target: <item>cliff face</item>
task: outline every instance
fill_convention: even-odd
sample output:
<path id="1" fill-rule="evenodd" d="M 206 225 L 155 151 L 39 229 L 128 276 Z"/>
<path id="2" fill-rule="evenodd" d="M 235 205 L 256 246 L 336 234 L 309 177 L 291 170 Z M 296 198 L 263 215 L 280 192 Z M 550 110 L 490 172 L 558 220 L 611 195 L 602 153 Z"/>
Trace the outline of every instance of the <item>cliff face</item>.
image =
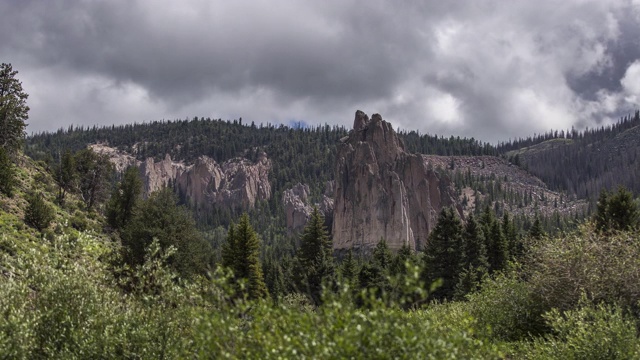
<path id="1" fill-rule="evenodd" d="M 256 201 L 269 199 L 271 195 L 271 186 L 268 178 L 268 174 L 271 168 L 271 162 L 264 153 L 260 154 L 255 163 L 243 158 L 235 158 L 225 162 L 221 165 L 207 156 L 201 156 L 191 165 L 173 161 L 168 154 L 163 160 L 155 163 L 152 157 L 142 162 L 136 161 L 130 156 L 123 158 L 122 154 L 110 150 L 104 145 L 98 151 L 109 154 L 114 164 L 124 164 L 124 160 L 129 161 L 125 164 L 139 166 L 141 178 L 143 179 L 145 196 L 166 186 L 175 186 L 178 192 L 183 195 L 192 206 L 202 209 L 210 209 L 214 206 L 219 206 L 244 210 L 252 209 L 255 205 Z M 124 165 L 119 170 L 124 171 Z"/>
<path id="2" fill-rule="evenodd" d="M 436 222 L 438 214 L 443 207 L 456 205 L 455 192 L 449 179 L 430 168 L 422 156 L 406 152 L 403 144 L 389 123 L 376 114 L 370 119 L 362 111 L 357 111 L 354 122 L 354 129 L 339 143 L 335 172 L 334 214 L 333 225 L 333 245 L 336 250 L 354 248 L 366 250 L 372 248 L 383 238 L 388 242 L 389 247 L 396 250 L 406 245 L 414 249 L 420 249 L 425 246 L 429 234 Z"/>
<path id="3" fill-rule="evenodd" d="M 327 229 L 331 229 L 333 218 L 333 207 L 334 203 L 332 198 L 333 192 L 333 181 L 329 181 L 326 185 L 325 193 L 322 196 L 321 203 L 311 204 L 309 197 L 310 190 L 308 185 L 297 183 L 294 187 L 283 192 L 283 204 L 285 212 L 287 230 L 291 233 L 298 233 L 302 232 L 310 217 L 313 211 L 313 206 L 316 206 L 323 215 L 325 219 L 325 225 Z"/>

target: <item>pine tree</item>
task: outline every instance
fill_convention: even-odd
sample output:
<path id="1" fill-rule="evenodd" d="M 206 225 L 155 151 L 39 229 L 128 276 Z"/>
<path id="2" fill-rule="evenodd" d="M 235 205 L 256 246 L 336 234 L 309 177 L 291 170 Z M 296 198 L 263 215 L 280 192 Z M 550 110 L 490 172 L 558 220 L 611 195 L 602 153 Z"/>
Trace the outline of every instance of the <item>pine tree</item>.
<path id="1" fill-rule="evenodd" d="M 66 150 L 62 157 L 61 156 L 60 162 L 56 171 L 56 179 L 59 188 L 58 195 L 57 199 L 60 204 L 64 204 L 64 200 L 67 192 L 70 192 L 74 190 L 77 184 L 77 173 L 75 167 L 75 161 L 73 156 L 69 150 Z"/>
<path id="2" fill-rule="evenodd" d="M 464 268 L 471 267 L 475 269 L 483 268 L 486 272 L 489 268 L 485 238 L 482 229 L 480 225 L 472 214 L 470 214 L 465 226 L 463 236 L 463 262 L 462 267 Z"/>
<path id="3" fill-rule="evenodd" d="M 301 237 L 301 244 L 296 257 L 297 263 L 296 282 L 300 290 L 305 291 L 316 304 L 320 304 L 323 283 L 333 282 L 335 273 L 332 254 L 332 245 L 324 225 L 324 218 L 315 206 L 314 209 Z"/>
<path id="4" fill-rule="evenodd" d="M 29 108 L 26 104 L 26 100 L 29 96 L 22 90 L 22 84 L 15 76 L 19 73 L 13 70 L 11 64 L 2 63 L 0 66 L 0 148 L 4 149 L 10 157 L 13 155 L 21 148 L 25 133 L 26 121 L 28 117 Z"/>
<path id="5" fill-rule="evenodd" d="M 480 225 L 471 213 L 464 227 L 463 240 L 463 257 L 460 266 L 460 272 L 454 293 L 454 298 L 461 299 L 468 293 L 477 289 L 482 278 L 488 272 L 489 268 L 485 238 Z"/>
<path id="6" fill-rule="evenodd" d="M 275 261 L 270 259 L 265 262 L 265 282 L 269 293 L 274 301 L 277 303 L 281 297 L 285 294 L 284 274 L 280 265 Z"/>
<path id="7" fill-rule="evenodd" d="M 536 214 L 533 224 L 529 230 L 529 236 L 532 238 L 536 239 L 540 239 L 544 237 L 545 233 L 542 227 L 542 222 L 541 224 L 540 218 L 538 214 Z"/>
<path id="8" fill-rule="evenodd" d="M 508 246 L 506 239 L 502 231 L 501 225 L 498 221 L 494 221 L 491 226 L 490 233 L 490 246 L 488 250 L 488 255 L 490 268 L 490 272 L 493 272 L 501 270 L 505 268 L 509 259 Z"/>
<path id="9" fill-rule="evenodd" d="M 601 193 L 597 205 L 597 209 L 595 217 L 596 228 L 600 231 L 609 231 L 611 230 L 624 231 L 637 228 L 640 218 L 640 212 L 631 192 L 621 186 L 615 194 L 608 194 L 605 189 Z"/>
<path id="10" fill-rule="evenodd" d="M 234 270 L 234 267 L 237 261 L 237 251 L 235 231 L 235 224 L 232 222 L 229 226 L 225 242 L 222 246 L 221 254 L 222 260 L 222 266 Z"/>
<path id="11" fill-rule="evenodd" d="M 237 279 L 245 279 L 248 285 L 247 294 L 250 299 L 266 298 L 269 294 L 264 280 L 264 276 L 259 257 L 260 247 L 260 240 L 257 234 L 252 227 L 248 216 L 245 212 L 240 218 L 238 223 L 232 231 L 230 228 L 229 244 L 234 246 L 234 250 L 226 253 L 225 258 L 232 261 L 232 269 Z"/>
<path id="12" fill-rule="evenodd" d="M 141 200 L 143 184 L 142 180 L 139 175 L 139 170 L 136 166 L 127 168 L 124 174 L 123 178 L 114 191 L 107 205 L 106 214 L 108 223 L 114 230 L 119 230 L 126 226 L 134 214 L 134 210 Z"/>
<path id="13" fill-rule="evenodd" d="M 404 244 L 393 258 L 390 269 L 390 273 L 394 276 L 406 274 L 406 270 L 407 270 L 406 266 L 406 262 L 415 260 L 415 257 L 410 247 Z"/>
<path id="14" fill-rule="evenodd" d="M 505 211 L 503 216 L 502 223 L 502 228 L 506 243 L 507 243 L 507 250 L 511 258 L 518 258 L 522 253 L 522 244 L 519 238 L 516 227 L 513 220 L 510 218 L 509 214 Z"/>
<path id="15" fill-rule="evenodd" d="M 347 254 L 341 265 L 340 271 L 342 279 L 346 282 L 353 285 L 357 279 L 358 271 L 356 262 L 353 253 L 352 249 L 349 249 Z"/>
<path id="16" fill-rule="evenodd" d="M 392 262 L 393 256 L 391 252 L 385 239 L 383 237 L 378 243 L 374 249 L 373 254 L 373 260 L 374 264 L 382 269 L 387 270 L 390 266 Z"/>
<path id="17" fill-rule="evenodd" d="M 451 208 L 443 208 L 439 215 L 438 220 L 434 229 L 430 235 L 428 245 L 425 254 L 426 267 L 425 276 L 426 283 L 430 284 L 442 278 L 442 286 L 435 290 L 431 297 L 435 299 L 448 299 L 452 297 L 460 274 L 460 260 L 463 255 L 464 251 L 462 247 L 462 224 L 455 211 Z"/>

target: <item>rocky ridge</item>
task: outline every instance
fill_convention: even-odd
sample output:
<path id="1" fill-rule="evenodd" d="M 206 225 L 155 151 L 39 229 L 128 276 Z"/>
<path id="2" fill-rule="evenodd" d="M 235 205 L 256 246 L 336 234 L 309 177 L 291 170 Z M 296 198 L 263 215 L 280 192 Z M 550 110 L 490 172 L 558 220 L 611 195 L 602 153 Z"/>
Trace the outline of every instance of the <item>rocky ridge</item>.
<path id="1" fill-rule="evenodd" d="M 260 153 L 255 163 L 243 158 L 233 158 L 221 164 L 206 156 L 199 156 L 193 164 L 187 165 L 181 162 L 176 162 L 167 154 L 163 160 L 155 162 L 153 158 L 148 158 L 144 161 L 138 161 L 130 155 L 118 151 L 103 144 L 90 146 L 96 151 L 107 154 L 118 171 L 124 171 L 128 166 L 135 165 L 139 167 L 144 186 L 144 196 L 167 186 L 174 186 L 178 193 L 182 195 L 191 206 L 200 209 L 210 209 L 214 206 L 219 206 L 235 209 L 246 210 L 254 208 L 257 201 L 269 199 L 271 195 L 271 187 L 268 176 L 272 164 L 265 153 Z"/>
<path id="2" fill-rule="evenodd" d="M 413 249 L 422 249 L 426 244 L 428 235 L 436 223 L 438 214 L 443 207 L 457 205 L 455 191 L 448 177 L 430 167 L 421 155 L 408 153 L 390 123 L 384 121 L 379 114 L 374 114 L 371 119 L 361 111 L 356 111 L 353 130 L 340 141 L 335 168 L 334 217 L 332 230 L 334 250 L 340 250 L 353 248 L 365 251 L 372 248 L 384 237 L 390 248 L 396 250 L 406 245 Z M 458 212 L 462 216 L 462 210 L 458 207 Z"/>

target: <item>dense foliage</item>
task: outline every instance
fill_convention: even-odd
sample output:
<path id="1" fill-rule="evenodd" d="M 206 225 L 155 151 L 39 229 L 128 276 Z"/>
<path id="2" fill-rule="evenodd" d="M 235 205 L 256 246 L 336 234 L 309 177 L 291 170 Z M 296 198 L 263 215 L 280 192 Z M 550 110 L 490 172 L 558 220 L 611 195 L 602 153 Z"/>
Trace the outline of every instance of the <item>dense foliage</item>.
<path id="1" fill-rule="evenodd" d="M 12 155 L 16 153 L 21 147 L 24 139 L 26 123 L 28 116 L 29 107 L 25 104 L 28 94 L 23 91 L 22 84 L 16 77 L 18 72 L 14 71 L 11 64 L 3 63 L 0 66 L 0 148 Z"/>

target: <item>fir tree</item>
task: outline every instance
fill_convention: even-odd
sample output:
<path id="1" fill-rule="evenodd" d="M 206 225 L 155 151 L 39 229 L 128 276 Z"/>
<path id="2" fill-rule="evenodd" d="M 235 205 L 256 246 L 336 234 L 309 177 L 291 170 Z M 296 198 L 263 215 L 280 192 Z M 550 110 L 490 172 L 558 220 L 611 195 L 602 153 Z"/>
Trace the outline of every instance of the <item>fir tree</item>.
<path id="1" fill-rule="evenodd" d="M 237 262 L 237 251 L 235 231 L 235 224 L 232 222 L 229 226 L 225 242 L 222 246 L 221 254 L 222 260 L 222 266 L 235 270 L 234 267 Z"/>
<path id="2" fill-rule="evenodd" d="M 347 254 L 341 265 L 340 270 L 342 280 L 350 284 L 354 285 L 357 278 L 358 273 L 357 264 L 353 255 L 352 249 L 349 249 Z"/>
<path id="3" fill-rule="evenodd" d="M 316 304 L 320 304 L 323 283 L 332 282 L 334 279 L 334 269 L 332 253 L 332 245 L 324 225 L 324 218 L 315 206 L 314 209 L 301 237 L 301 244 L 296 257 L 297 263 L 296 282 L 300 290 L 305 291 Z"/>
<path id="4" fill-rule="evenodd" d="M 115 230 L 120 230 L 128 223 L 133 216 L 136 207 L 141 199 L 143 183 L 139 175 L 139 169 L 136 167 L 129 167 L 125 172 L 123 178 L 114 191 L 107 205 L 106 215 L 108 224 Z"/>
<path id="5" fill-rule="evenodd" d="M 640 212 L 636 203 L 633 198 L 633 194 L 621 186 L 615 194 L 608 194 L 604 189 L 600 195 L 597 206 L 597 210 L 595 216 L 596 228 L 600 231 L 609 231 L 611 230 L 624 231 L 637 228 L 640 217 Z"/>
<path id="6" fill-rule="evenodd" d="M 234 249 L 231 253 L 226 255 L 227 259 L 232 258 L 231 268 L 234 274 L 237 279 L 245 279 L 248 285 L 247 294 L 250 299 L 264 298 L 268 296 L 268 291 L 264 280 L 264 276 L 259 257 L 260 247 L 260 240 L 257 234 L 251 226 L 248 215 L 245 213 L 240 218 L 238 223 L 232 231 L 230 228 L 230 241 Z"/>
<path id="7" fill-rule="evenodd" d="M 470 267 L 476 269 L 483 269 L 487 271 L 489 267 L 485 239 L 483 232 L 480 225 L 472 214 L 470 214 L 465 226 L 463 236 L 463 254 L 462 267 L 466 268 Z"/>
<path id="8" fill-rule="evenodd" d="M 391 265 L 390 272 L 393 276 L 406 274 L 406 262 L 414 260 L 414 255 L 410 247 L 404 244 L 393 258 Z"/>
<path id="9" fill-rule="evenodd" d="M 19 73 L 13 70 L 11 64 L 3 63 L 0 66 L 0 147 L 10 156 L 14 155 L 21 147 L 25 134 L 26 121 L 28 117 L 29 108 L 26 104 L 26 100 L 29 96 L 22 90 L 22 84 L 15 76 Z"/>
<path id="10" fill-rule="evenodd" d="M 385 239 L 383 237 L 378 243 L 374 249 L 373 254 L 373 260 L 374 264 L 382 269 L 387 270 L 390 266 L 392 262 L 393 256 L 391 252 Z"/>
<path id="11" fill-rule="evenodd" d="M 436 225 L 429 237 L 429 242 L 425 253 L 426 269 L 425 275 L 427 284 L 431 284 L 437 280 L 442 278 L 442 286 L 435 290 L 431 297 L 435 299 L 448 299 L 452 297 L 460 274 L 460 259 L 463 255 L 462 240 L 462 225 L 455 211 L 451 208 L 443 208 L 439 215 Z"/>
<path id="12" fill-rule="evenodd" d="M 534 221 L 530 229 L 529 230 L 529 236 L 532 238 L 536 239 L 540 239 L 544 237 L 545 233 L 542 227 L 542 222 L 541 224 L 540 218 L 538 214 L 536 214 Z"/>
<path id="13" fill-rule="evenodd" d="M 490 270 L 492 272 L 498 271 L 504 269 L 506 266 L 509 258 L 508 245 L 505 237 L 502 231 L 501 225 L 498 221 L 494 221 L 490 230 L 490 246 L 488 250 Z"/>

